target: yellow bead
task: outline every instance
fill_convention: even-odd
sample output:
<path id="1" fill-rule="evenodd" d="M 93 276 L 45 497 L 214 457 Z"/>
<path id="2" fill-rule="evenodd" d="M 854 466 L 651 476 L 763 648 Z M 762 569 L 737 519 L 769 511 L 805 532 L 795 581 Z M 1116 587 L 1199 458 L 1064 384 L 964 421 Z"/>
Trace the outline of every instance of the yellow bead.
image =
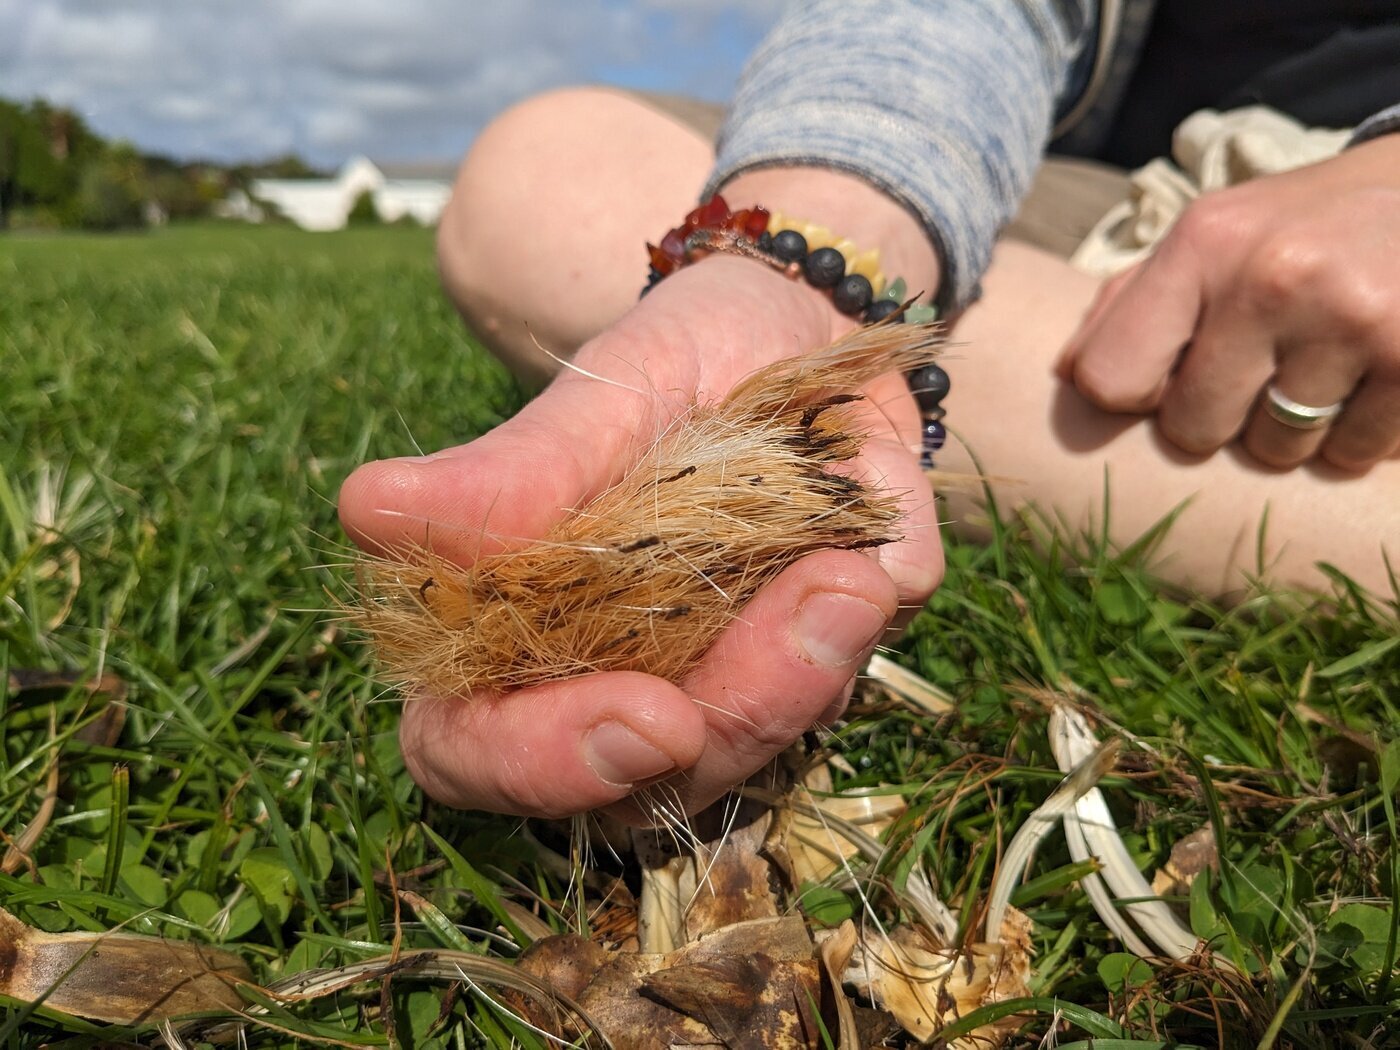
<path id="1" fill-rule="evenodd" d="M 788 228 L 787 220 L 781 212 L 773 211 L 770 214 L 767 230 L 772 236 Z"/>
<path id="2" fill-rule="evenodd" d="M 864 252 L 853 252 L 847 256 L 848 262 L 847 273 L 859 273 L 871 280 L 880 270 L 879 249 L 872 249 Z"/>
<path id="3" fill-rule="evenodd" d="M 825 247 L 831 246 L 836 240 L 830 229 L 813 224 L 808 224 L 800 230 L 806 239 L 809 252 Z"/>
<path id="4" fill-rule="evenodd" d="M 879 249 L 872 249 L 867 251 L 854 254 L 848 257 L 847 273 L 858 273 L 866 277 L 870 282 L 876 298 L 883 292 L 885 281 L 880 265 Z"/>

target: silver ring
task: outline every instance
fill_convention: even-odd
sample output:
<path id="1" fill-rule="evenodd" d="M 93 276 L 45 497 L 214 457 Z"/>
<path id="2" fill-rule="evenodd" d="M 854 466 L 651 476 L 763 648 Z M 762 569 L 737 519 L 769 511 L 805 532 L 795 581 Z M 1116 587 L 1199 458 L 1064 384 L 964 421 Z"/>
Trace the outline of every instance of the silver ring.
<path id="1" fill-rule="evenodd" d="M 1311 406 L 1300 403 L 1288 397 L 1280 391 L 1276 384 L 1270 384 L 1267 389 L 1264 408 L 1271 417 L 1283 425 L 1300 430 L 1310 430 L 1322 428 L 1342 412 L 1344 405 L 1341 401 L 1325 406 Z"/>

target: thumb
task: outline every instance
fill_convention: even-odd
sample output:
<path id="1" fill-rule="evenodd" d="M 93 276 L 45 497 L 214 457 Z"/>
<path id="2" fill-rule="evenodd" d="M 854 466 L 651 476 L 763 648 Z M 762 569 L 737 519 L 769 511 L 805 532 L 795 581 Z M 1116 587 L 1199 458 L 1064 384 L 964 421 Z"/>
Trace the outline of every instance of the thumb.
<path id="1" fill-rule="evenodd" d="M 430 547 L 438 556 L 467 565 L 477 557 L 544 534 L 562 515 L 611 483 L 630 457 L 627 451 L 638 436 L 651 430 L 655 413 L 641 396 L 600 383 L 558 383 L 554 385 L 512 419 L 473 441 L 427 456 L 388 459 L 364 464 L 346 478 L 339 495 L 339 515 L 346 532 L 359 546 L 376 553 L 408 546 Z"/>
<path id="2" fill-rule="evenodd" d="M 813 554 L 791 566 L 749 602 L 681 686 L 704 715 L 707 744 L 700 760 L 671 781 L 662 795 L 643 793 L 612 808 L 613 814 L 634 823 L 653 823 L 656 818 L 649 807 L 667 797 L 687 812 L 696 812 L 766 765 L 844 698 L 846 687 L 885 632 L 899 605 L 894 584 L 874 559 L 856 552 L 831 550 Z"/>
<path id="3" fill-rule="evenodd" d="M 429 546 L 439 555 L 462 564 L 520 540 L 540 537 L 567 512 L 615 482 L 644 446 L 697 397 L 726 394 L 738 379 L 771 360 L 821 344 L 831 333 L 822 302 L 781 276 L 754 267 L 748 260 L 718 258 L 690 267 L 667 280 L 608 331 L 581 348 L 570 367 L 515 417 L 474 441 L 429 456 L 391 459 L 363 465 L 343 484 L 338 507 L 343 527 L 358 545 L 375 552 L 408 545 Z"/>

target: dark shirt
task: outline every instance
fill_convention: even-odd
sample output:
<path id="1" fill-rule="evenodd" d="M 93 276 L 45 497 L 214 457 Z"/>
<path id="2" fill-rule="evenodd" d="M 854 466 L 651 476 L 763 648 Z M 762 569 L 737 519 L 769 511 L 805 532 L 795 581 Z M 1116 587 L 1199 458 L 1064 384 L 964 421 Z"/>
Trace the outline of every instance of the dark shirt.
<path id="1" fill-rule="evenodd" d="M 1130 168 L 1170 152 L 1171 130 L 1192 111 L 1207 107 L 1222 110 L 1264 103 L 1313 126 L 1348 128 L 1400 99 L 1400 3 L 1395 0 L 1159 0 L 1136 70 L 1101 152 L 1102 159 Z"/>

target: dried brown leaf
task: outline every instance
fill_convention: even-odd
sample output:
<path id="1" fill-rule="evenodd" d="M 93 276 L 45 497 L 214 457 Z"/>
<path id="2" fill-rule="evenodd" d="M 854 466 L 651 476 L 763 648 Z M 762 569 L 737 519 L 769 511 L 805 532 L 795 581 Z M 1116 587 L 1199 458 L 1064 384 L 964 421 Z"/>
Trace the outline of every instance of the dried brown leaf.
<path id="1" fill-rule="evenodd" d="M 0 992 L 26 1003 L 41 1003 L 48 1008 L 92 1020 L 128 1024 L 142 1023 L 200 1013 L 241 1010 L 245 1004 L 237 988 L 252 981 L 250 972 L 239 956 L 204 945 L 130 933 L 48 933 L 29 926 L 0 908 Z"/>

